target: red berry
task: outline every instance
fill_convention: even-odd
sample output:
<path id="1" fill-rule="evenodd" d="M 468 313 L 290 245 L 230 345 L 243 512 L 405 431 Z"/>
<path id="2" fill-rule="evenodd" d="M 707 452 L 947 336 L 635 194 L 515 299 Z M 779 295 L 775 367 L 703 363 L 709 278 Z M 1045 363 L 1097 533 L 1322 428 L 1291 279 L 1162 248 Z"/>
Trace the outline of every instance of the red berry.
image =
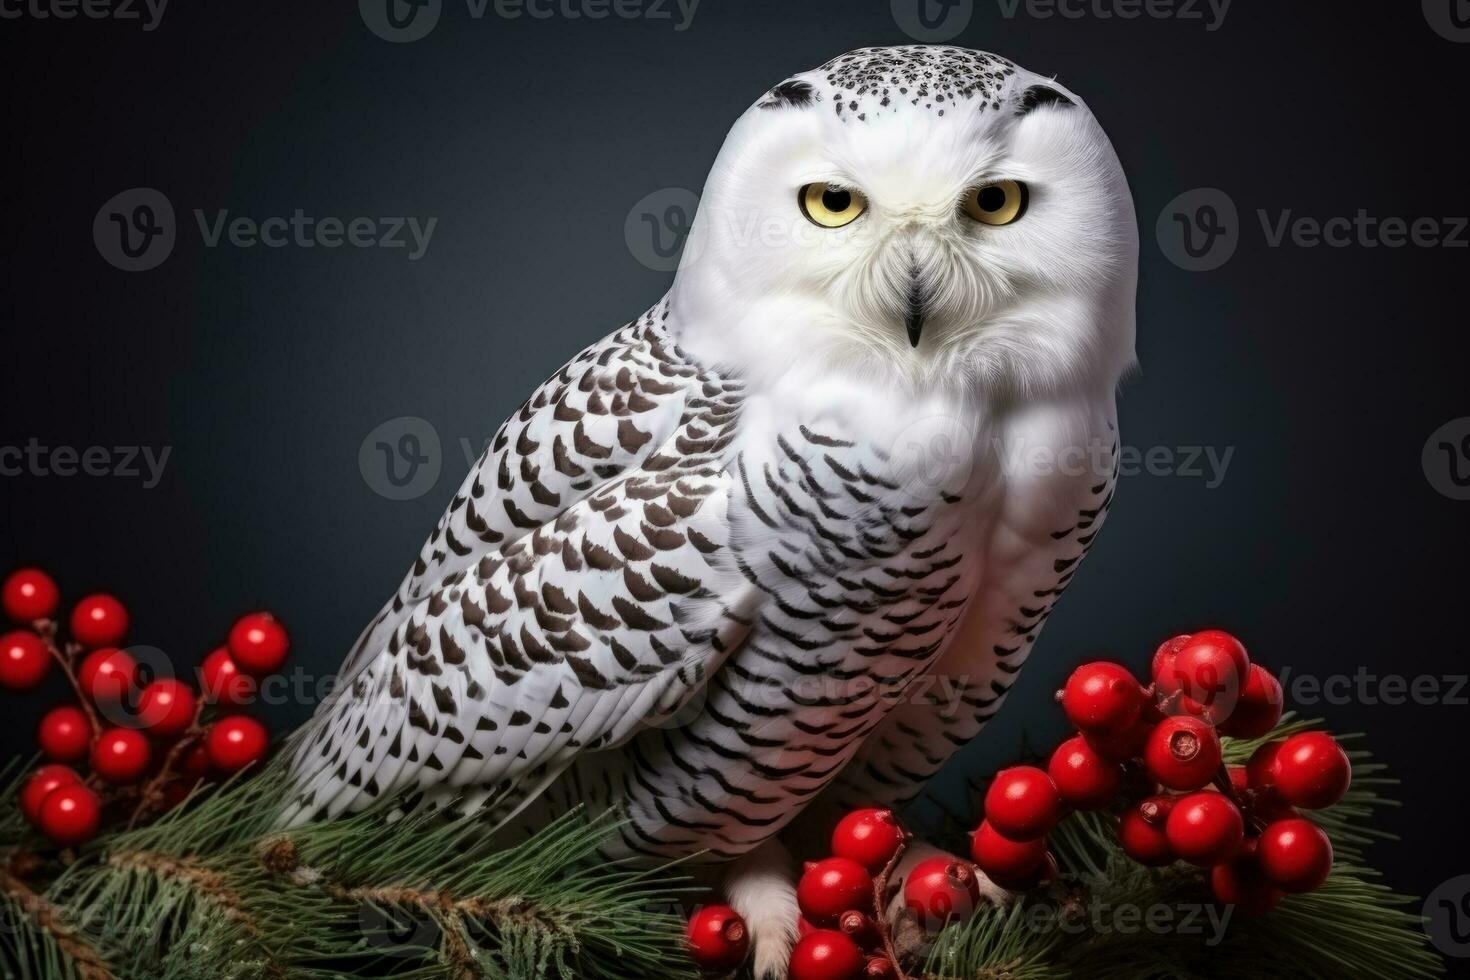
<path id="1" fill-rule="evenodd" d="M 175 778 L 169 781 L 162 787 L 161 794 L 160 807 L 163 812 L 168 812 L 178 807 L 188 799 L 196 784 L 196 780 Z"/>
<path id="2" fill-rule="evenodd" d="M 985 816 L 997 830 L 1014 840 L 1029 840 L 1044 836 L 1053 828 L 1060 818 L 1060 801 L 1056 787 L 1047 773 L 1033 766 L 1018 766 L 999 772 L 986 794 L 984 804 Z"/>
<path id="3" fill-rule="evenodd" d="M 1061 694 L 1062 705 L 1070 722 L 1081 731 L 1100 733 L 1121 731 L 1130 727 L 1139 717 L 1145 700 L 1142 689 L 1131 673 L 1119 664 L 1100 661 L 1083 665 L 1075 670 L 1069 678 Z"/>
<path id="4" fill-rule="evenodd" d="M 245 705 L 252 699 L 256 686 L 253 678 L 241 672 L 226 647 L 220 647 L 208 655 L 204 660 L 200 670 L 201 688 L 208 700 L 224 705 Z"/>
<path id="5" fill-rule="evenodd" d="M 874 980 L 886 980 L 897 976 L 897 971 L 891 959 L 882 955 L 869 957 L 865 965 L 862 976 Z"/>
<path id="6" fill-rule="evenodd" d="M 1019 892 L 1030 891 L 1055 881 L 1059 876 L 1059 868 L 1056 858 L 1052 853 L 1048 852 L 1040 866 L 1029 876 L 1024 881 L 1013 883 L 1007 883 L 1003 886 L 1012 891 Z"/>
<path id="7" fill-rule="evenodd" d="M 259 722 L 244 716 L 232 716 L 220 720 L 211 726 L 207 736 L 206 744 L 211 766 L 223 772 L 233 772 L 264 758 L 269 744 L 269 737 L 266 730 Z"/>
<path id="8" fill-rule="evenodd" d="M 871 950 L 875 948 L 880 938 L 877 928 L 872 918 L 861 910 L 853 909 L 841 914 L 838 920 L 838 929 L 853 939 L 863 950 Z"/>
<path id="9" fill-rule="evenodd" d="M 1231 859 L 1215 866 L 1211 871 L 1211 888 L 1217 900 L 1224 904 L 1236 906 L 1240 911 L 1255 915 L 1265 913 L 1281 901 L 1283 894 L 1266 876 L 1262 868 L 1255 848 L 1247 846 L 1242 853 Z"/>
<path id="10" fill-rule="evenodd" d="M 1279 722 L 1284 706 L 1284 696 L 1279 681 L 1268 671 L 1258 665 L 1252 664 L 1235 704 L 1219 725 L 1221 733 L 1232 737 L 1246 739 L 1258 738 L 1269 734 Z"/>
<path id="11" fill-rule="evenodd" d="M 194 719 L 197 701 L 194 691 L 185 683 L 175 678 L 160 678 L 147 685 L 140 694 L 137 712 L 138 722 L 152 735 L 166 737 L 177 736 L 189 728 Z"/>
<path id="12" fill-rule="evenodd" d="M 797 920 L 797 930 L 798 938 L 804 937 L 812 932 L 817 931 L 817 927 L 813 925 L 803 916 L 798 913 Z"/>
<path id="13" fill-rule="evenodd" d="M 1137 757 L 1142 753 L 1143 748 L 1156 723 L 1141 715 L 1134 724 L 1125 729 L 1116 732 L 1098 733 L 1083 733 L 1082 737 L 1095 752 L 1104 758 L 1117 762 L 1125 762 Z"/>
<path id="14" fill-rule="evenodd" d="M 22 623 L 51 618 L 59 605 L 59 591 L 53 579 L 42 570 L 34 568 L 24 568 L 11 573 L 0 588 L 0 604 L 11 619 Z"/>
<path id="15" fill-rule="evenodd" d="M 1248 785 L 1253 788 L 1262 788 L 1274 785 L 1276 776 L 1276 758 L 1284 740 L 1274 740 L 1262 744 L 1253 753 L 1247 763 L 1246 769 Z"/>
<path id="16" fill-rule="evenodd" d="M 1261 866 L 1267 878 L 1284 891 L 1296 893 L 1310 891 L 1321 885 L 1329 876 L 1333 860 L 1333 849 L 1329 838 L 1314 822 L 1303 818 L 1290 818 L 1270 823 L 1261 835 L 1258 850 Z"/>
<path id="17" fill-rule="evenodd" d="M 1135 861 L 1143 865 L 1153 867 L 1163 866 L 1174 862 L 1176 858 L 1167 836 L 1166 829 L 1167 818 L 1175 803 L 1175 797 L 1155 796 L 1146 799 L 1127 809 L 1120 818 L 1118 834 L 1120 844 L 1125 852 Z"/>
<path id="18" fill-rule="evenodd" d="M 1341 799 L 1351 783 L 1351 765 L 1340 745 L 1329 735 L 1319 732 L 1305 732 L 1286 739 L 1276 754 L 1274 766 L 1276 790 L 1288 804 L 1308 809 L 1316 809 L 1332 805 Z"/>
<path id="19" fill-rule="evenodd" d="M 837 825 L 831 837 L 831 851 L 834 856 L 848 858 L 861 864 L 873 875 L 881 872 L 902 844 L 905 835 L 889 809 L 867 808 L 848 813 Z"/>
<path id="20" fill-rule="evenodd" d="M 11 690 L 25 690 L 36 686 L 49 670 L 51 659 L 44 642 L 37 634 L 28 630 L 15 630 L 0 637 L 0 685 Z"/>
<path id="21" fill-rule="evenodd" d="M 1157 648 L 1151 663 L 1151 676 L 1158 693 L 1165 695 L 1178 693 L 1179 689 L 1175 667 L 1175 658 L 1179 649 L 1190 639 L 1190 634 L 1180 634 L 1167 640 Z"/>
<path id="22" fill-rule="evenodd" d="M 184 755 L 182 764 L 183 770 L 186 774 L 198 778 L 206 777 L 211 771 L 211 764 L 206 746 L 202 740 L 194 743 Z"/>
<path id="23" fill-rule="evenodd" d="M 1206 630 L 1194 634 L 1178 648 L 1174 655 L 1173 669 L 1178 690 L 1201 704 L 1229 707 L 1235 700 L 1250 668 L 1250 663 L 1244 647 L 1235 637 L 1221 630 Z"/>
<path id="24" fill-rule="evenodd" d="M 1117 794 L 1122 782 L 1122 768 L 1116 763 L 1104 758 L 1090 746 L 1083 736 L 1077 735 L 1062 743 L 1051 757 L 1047 771 L 1062 801 L 1078 809 L 1096 809 L 1107 806 Z"/>
<path id="25" fill-rule="evenodd" d="M 856 980 L 865 964 L 863 953 L 857 944 L 848 936 L 835 930 L 818 929 L 801 938 L 793 948 L 789 962 L 789 980 Z"/>
<path id="26" fill-rule="evenodd" d="M 70 631 L 73 639 L 84 647 L 91 648 L 114 646 L 123 640 L 129 625 L 129 615 L 125 607 L 113 596 L 103 593 L 97 593 L 81 599 L 73 608 L 70 619 Z"/>
<path id="27" fill-rule="evenodd" d="M 1008 883 L 1018 883 L 1027 879 L 1043 862 L 1047 854 L 1047 843 L 1044 837 L 1028 841 L 1016 841 L 1006 837 L 996 830 L 989 821 L 983 821 L 971 839 L 971 858 L 991 880 L 1005 888 Z"/>
<path id="28" fill-rule="evenodd" d="M 904 902 L 920 923 L 930 928 L 935 928 L 950 920 L 961 920 L 969 917 L 978 903 L 980 895 L 978 877 L 968 864 L 941 856 L 921 861 L 911 869 L 904 884 Z"/>
<path id="29" fill-rule="evenodd" d="M 51 792 L 61 786 L 81 782 L 80 776 L 68 766 L 56 764 L 48 764 L 40 767 L 27 779 L 19 795 L 20 807 L 24 816 L 34 824 L 39 822 L 42 803 Z"/>
<path id="30" fill-rule="evenodd" d="M 810 864 L 800 880 L 797 889 L 798 904 L 803 915 L 814 924 L 825 926 L 835 925 L 842 913 L 851 909 L 870 907 L 874 899 L 873 880 L 863 865 L 849 858 L 833 857 Z"/>
<path id="31" fill-rule="evenodd" d="M 723 905 L 711 905 L 699 909 L 689 920 L 686 932 L 686 938 L 692 959 L 703 969 L 727 971 L 737 968 L 744 960 L 749 948 L 749 934 L 744 920 L 730 907 Z"/>
<path id="32" fill-rule="evenodd" d="M 151 760 L 151 750 L 147 739 L 135 729 L 113 728 L 101 733 L 92 749 L 90 766 L 97 775 L 111 783 L 123 784 L 135 781 L 146 771 Z"/>
<path id="33" fill-rule="evenodd" d="M 263 676 L 276 672 L 285 663 L 289 650 L 289 639 L 285 630 L 269 612 L 258 612 L 243 616 L 233 625 L 228 638 L 228 649 L 237 666 L 245 673 L 257 676 Z"/>
<path id="34" fill-rule="evenodd" d="M 67 705 L 53 709 L 43 716 L 38 728 L 37 740 L 43 753 L 50 759 L 62 762 L 73 762 L 86 757 L 90 746 L 91 728 L 88 718 L 84 712 L 75 706 Z"/>
<path id="35" fill-rule="evenodd" d="M 62 846 L 75 846 L 86 842 L 95 836 L 100 824 L 100 802 L 96 794 L 80 782 L 61 785 L 46 796 L 40 808 L 37 824 L 42 833 L 55 843 Z"/>
<path id="36" fill-rule="evenodd" d="M 1248 774 L 1245 766 L 1228 766 L 1227 775 L 1233 791 L 1237 796 L 1243 795 L 1249 788 Z"/>
<path id="37" fill-rule="evenodd" d="M 1244 838 L 1244 822 L 1238 807 L 1221 793 L 1201 792 L 1186 796 L 1175 803 L 1166 820 L 1166 832 L 1171 849 L 1180 857 L 1198 866 L 1209 867 L 1229 858 L 1238 850 Z"/>
<path id="38" fill-rule="evenodd" d="M 1189 716 L 1176 716 L 1160 722 L 1149 737 L 1144 749 L 1144 762 L 1150 776 L 1166 787 L 1175 790 L 1195 790 L 1207 785 L 1219 769 L 1222 758 L 1220 741 L 1213 727 L 1197 718 Z"/>
<path id="39" fill-rule="evenodd" d="M 137 664 L 129 654 L 122 650 L 109 647 L 103 647 L 92 652 L 83 659 L 78 671 L 78 680 L 83 692 L 98 704 L 107 704 L 119 702 L 127 695 L 137 680 L 138 673 Z"/>

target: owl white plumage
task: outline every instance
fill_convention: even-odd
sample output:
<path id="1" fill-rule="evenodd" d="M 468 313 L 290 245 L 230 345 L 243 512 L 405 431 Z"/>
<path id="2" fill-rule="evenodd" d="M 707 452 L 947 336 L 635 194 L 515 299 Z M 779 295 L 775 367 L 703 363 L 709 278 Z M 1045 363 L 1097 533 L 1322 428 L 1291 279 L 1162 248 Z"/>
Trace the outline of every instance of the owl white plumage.
<path id="1" fill-rule="evenodd" d="M 1112 498 L 1117 452 L 1114 388 L 1133 360 L 1137 230 L 1126 179 L 1101 127 L 1074 93 L 995 56 L 954 47 L 863 48 L 781 82 L 736 122 L 711 172 L 672 291 L 643 316 L 578 354 L 508 419 L 453 501 L 395 596 L 364 632 L 294 758 L 300 789 L 284 821 L 330 817 L 409 790 L 437 804 L 486 809 L 501 824 L 532 826 L 575 802 L 622 807 L 628 818 L 608 855 L 665 859 L 699 852 L 727 866 L 726 889 L 754 934 L 758 976 L 782 976 L 796 924 L 792 873 L 781 839 L 798 813 L 862 804 L 902 804 L 995 713 L 1045 621 L 1094 539 Z"/>

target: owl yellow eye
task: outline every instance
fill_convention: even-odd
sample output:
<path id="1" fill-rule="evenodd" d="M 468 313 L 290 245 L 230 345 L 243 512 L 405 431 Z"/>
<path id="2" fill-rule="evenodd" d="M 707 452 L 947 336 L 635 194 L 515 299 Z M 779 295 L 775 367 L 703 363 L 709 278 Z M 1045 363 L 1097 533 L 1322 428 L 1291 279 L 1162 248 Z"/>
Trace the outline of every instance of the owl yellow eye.
<path id="1" fill-rule="evenodd" d="M 866 210 L 867 201 L 860 192 L 834 187 L 825 183 L 814 183 L 803 186 L 799 193 L 799 201 L 803 214 L 816 225 L 827 228 L 842 228 L 855 220 Z"/>
<path id="2" fill-rule="evenodd" d="M 1028 200 L 1028 192 L 1025 184 L 1011 180 L 1003 180 L 974 189 L 966 194 L 963 204 L 966 213 L 977 222 L 992 226 L 1003 226 L 1013 223 L 1024 214 Z"/>

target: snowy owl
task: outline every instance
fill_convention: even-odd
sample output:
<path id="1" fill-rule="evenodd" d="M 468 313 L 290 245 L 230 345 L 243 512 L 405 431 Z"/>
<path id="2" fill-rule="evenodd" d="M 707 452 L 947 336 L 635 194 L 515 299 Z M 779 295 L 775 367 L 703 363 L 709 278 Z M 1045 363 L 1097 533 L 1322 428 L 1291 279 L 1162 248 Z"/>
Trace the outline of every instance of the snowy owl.
<path id="1" fill-rule="evenodd" d="M 736 121 L 712 169 L 671 291 L 641 316 L 574 356 L 504 423 L 457 493 L 394 596 L 364 631 L 293 757 L 298 787 L 284 822 L 325 819 L 410 790 L 438 805 L 483 811 L 496 827 L 534 826 L 579 801 L 626 816 L 607 855 L 658 860 L 695 854 L 722 869 L 724 889 L 754 935 L 757 975 L 782 976 L 797 920 L 789 843 L 814 816 L 857 805 L 901 805 L 994 715 L 1101 525 L 1113 497 L 1118 443 L 1114 389 L 1134 358 L 1137 227 L 1126 178 L 1105 134 L 1077 94 L 994 55 L 948 46 L 861 48 L 775 85 Z"/>

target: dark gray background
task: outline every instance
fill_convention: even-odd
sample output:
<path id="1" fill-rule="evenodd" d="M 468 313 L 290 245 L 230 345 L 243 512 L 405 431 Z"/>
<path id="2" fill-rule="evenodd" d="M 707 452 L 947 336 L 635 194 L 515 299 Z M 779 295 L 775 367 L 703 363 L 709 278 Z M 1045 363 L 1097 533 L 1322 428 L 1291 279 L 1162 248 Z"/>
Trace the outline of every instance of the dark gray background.
<path id="1" fill-rule="evenodd" d="M 115 589 L 135 612 L 134 637 L 190 666 L 218 642 L 237 613 L 269 606 L 290 625 L 301 670 L 327 674 L 399 578 L 468 467 L 459 440 L 476 446 L 569 354 L 652 304 L 671 278 L 640 263 L 624 237 L 630 208 L 660 188 L 698 189 L 731 121 L 768 85 L 857 45 L 907 42 L 885 1 L 704 0 L 687 31 L 666 20 L 473 19 L 453 0 L 429 37 L 392 45 L 370 33 L 352 3 L 171 5 L 155 31 L 119 21 L 0 20 L 9 178 L 4 185 L 4 347 L 0 445 L 173 447 L 165 477 L 154 490 L 129 477 L 6 476 L 0 564 L 43 563 L 70 594 Z M 1358 671 L 1440 676 L 1466 673 L 1462 561 L 1470 504 L 1437 493 L 1420 461 L 1431 432 L 1470 413 L 1464 377 L 1463 248 L 1268 248 L 1255 212 L 1445 218 L 1470 213 L 1461 140 L 1470 48 L 1436 34 L 1420 6 L 1236 2 L 1217 31 L 1197 20 L 1005 17 L 997 0 L 981 0 L 957 42 L 1000 52 L 1081 92 L 1109 132 L 1131 178 L 1143 235 L 1138 372 L 1121 393 L 1122 430 L 1129 446 L 1234 449 L 1223 483 L 1182 475 L 1126 477 L 1105 534 L 1048 629 L 1007 710 L 978 748 L 951 768 L 951 783 L 1061 733 L 1047 695 L 1080 659 L 1106 652 L 1141 667 L 1156 641 L 1182 628 L 1213 622 L 1237 629 L 1264 664 L 1316 677 Z M 1410 838 L 1376 852 L 1392 883 L 1422 893 L 1469 867 L 1458 795 L 1465 703 L 1395 706 L 1354 699 L 1313 709 L 1339 731 L 1363 730 L 1405 785 L 1384 826 Z M 437 216 L 428 254 L 414 263 L 401 250 L 203 247 L 192 209 L 247 215 Z M 120 190 L 158 188 L 178 212 L 178 245 L 158 269 L 127 274 L 102 261 L 90 229 L 100 206 Z M 1238 252 L 1215 272 L 1184 272 L 1161 252 L 1154 223 L 1175 196 L 1200 187 L 1222 188 L 1240 209 Z M 359 446 L 377 425 L 403 415 L 427 419 L 443 440 L 442 473 L 433 489 L 407 502 L 379 496 L 359 470 Z M 28 753 L 33 720 L 65 691 L 53 682 L 40 694 L 5 699 L 7 748 Z M 311 705 L 289 702 L 266 711 L 279 730 L 306 717 Z"/>

